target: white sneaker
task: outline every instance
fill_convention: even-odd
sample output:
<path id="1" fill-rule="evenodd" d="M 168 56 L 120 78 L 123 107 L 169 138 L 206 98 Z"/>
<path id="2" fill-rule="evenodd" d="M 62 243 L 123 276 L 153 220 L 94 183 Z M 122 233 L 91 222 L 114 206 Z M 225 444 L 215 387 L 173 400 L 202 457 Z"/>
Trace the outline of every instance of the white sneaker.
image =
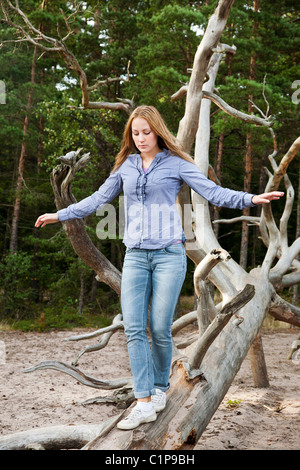
<path id="1" fill-rule="evenodd" d="M 162 411 L 166 406 L 166 393 L 159 389 L 154 389 L 156 390 L 156 394 L 151 396 L 151 399 L 154 406 L 155 411 L 158 412 Z"/>
<path id="2" fill-rule="evenodd" d="M 147 413 L 139 408 L 138 406 L 135 406 L 128 416 L 126 417 L 117 424 L 117 428 L 125 430 L 133 429 L 139 426 L 140 424 L 155 421 L 157 417 L 156 414 L 155 410 L 152 409 L 151 411 Z"/>

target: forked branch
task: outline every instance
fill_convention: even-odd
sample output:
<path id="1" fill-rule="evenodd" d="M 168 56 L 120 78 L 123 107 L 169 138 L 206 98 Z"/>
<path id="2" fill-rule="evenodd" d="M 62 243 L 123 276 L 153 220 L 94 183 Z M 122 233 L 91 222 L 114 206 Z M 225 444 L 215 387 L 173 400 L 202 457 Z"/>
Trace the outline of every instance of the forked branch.
<path id="1" fill-rule="evenodd" d="M 270 127 L 273 125 L 273 121 L 270 120 L 270 117 L 265 119 L 259 117 L 254 115 L 249 115 L 237 110 L 228 104 L 221 98 L 215 94 L 207 91 L 202 91 L 203 98 L 209 99 L 217 105 L 221 109 L 226 113 L 234 117 L 249 123 L 266 126 L 266 127 Z"/>

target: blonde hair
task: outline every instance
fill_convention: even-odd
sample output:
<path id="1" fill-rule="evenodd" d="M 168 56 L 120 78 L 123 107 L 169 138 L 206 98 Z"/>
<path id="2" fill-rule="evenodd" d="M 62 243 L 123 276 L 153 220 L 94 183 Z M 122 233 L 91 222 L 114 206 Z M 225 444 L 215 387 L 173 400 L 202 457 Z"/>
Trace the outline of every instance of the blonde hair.
<path id="1" fill-rule="evenodd" d="M 131 127 L 133 119 L 138 118 L 144 118 L 148 123 L 151 129 L 158 137 L 158 146 L 162 149 L 168 149 L 171 155 L 176 155 L 185 160 L 195 163 L 191 156 L 186 153 L 179 142 L 171 133 L 168 129 L 162 117 L 156 108 L 152 106 L 139 106 L 131 114 L 126 124 L 121 145 L 120 151 L 116 157 L 114 166 L 112 172 L 114 172 L 122 165 L 129 155 L 138 151 L 133 140 Z"/>

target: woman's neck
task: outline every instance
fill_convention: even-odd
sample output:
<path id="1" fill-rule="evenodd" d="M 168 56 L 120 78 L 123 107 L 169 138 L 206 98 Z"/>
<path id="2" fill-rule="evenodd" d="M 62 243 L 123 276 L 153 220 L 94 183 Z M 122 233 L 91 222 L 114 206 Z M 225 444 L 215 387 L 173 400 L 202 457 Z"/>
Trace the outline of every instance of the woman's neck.
<path id="1" fill-rule="evenodd" d="M 144 168 L 148 168 L 154 159 L 157 154 L 158 153 L 162 151 L 158 147 L 156 150 L 148 153 L 141 152 L 140 154 L 142 161 L 143 166 Z"/>

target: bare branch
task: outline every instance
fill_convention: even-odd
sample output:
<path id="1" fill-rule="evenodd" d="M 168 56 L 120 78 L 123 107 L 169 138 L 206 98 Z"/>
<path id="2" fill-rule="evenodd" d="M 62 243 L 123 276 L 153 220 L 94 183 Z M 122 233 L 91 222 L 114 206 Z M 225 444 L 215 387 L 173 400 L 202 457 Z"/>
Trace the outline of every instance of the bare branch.
<path id="1" fill-rule="evenodd" d="M 251 300 L 255 293 L 255 288 L 251 285 L 246 285 L 244 289 L 235 296 L 231 301 L 224 305 L 224 306 L 197 342 L 189 359 L 189 366 L 190 370 L 199 369 L 201 363 L 209 347 L 225 326 L 233 315 Z"/>
<path id="2" fill-rule="evenodd" d="M 299 327 L 300 325 L 300 308 L 293 305 L 281 298 L 278 294 L 274 294 L 271 301 L 269 309 L 269 313 L 277 320 L 286 322 L 292 325 Z"/>
<path id="3" fill-rule="evenodd" d="M 176 101 L 180 99 L 184 96 L 185 96 L 188 90 L 188 85 L 183 85 L 180 89 L 171 96 L 171 100 L 174 101 Z"/>
<path id="4" fill-rule="evenodd" d="M 268 250 L 262 266 L 262 270 L 268 271 L 270 268 L 274 259 L 277 255 L 278 251 L 281 247 L 280 233 L 277 227 L 272 214 L 271 204 L 263 204 L 263 212 L 267 226 L 269 231 L 270 239 Z M 289 164 L 293 159 L 300 148 L 300 137 L 298 137 L 291 146 L 288 151 L 282 159 L 278 167 L 275 167 L 274 175 L 269 177 L 268 183 L 266 187 L 266 192 L 275 191 L 278 187 L 283 176 L 285 176 Z M 288 201 L 288 205 L 285 206 L 288 213 L 290 210 L 290 201 Z M 274 167 L 275 165 L 274 161 L 270 155 L 271 162 Z M 294 197 L 290 193 L 289 198 Z"/>
<path id="5" fill-rule="evenodd" d="M 214 224 L 220 223 L 225 224 L 230 224 L 238 222 L 244 222 L 246 221 L 250 223 L 255 225 L 259 225 L 260 223 L 260 217 L 252 216 L 240 216 L 229 219 L 217 219 L 212 222 Z"/>
<path id="6" fill-rule="evenodd" d="M 194 58 L 193 69 L 189 85 L 187 94 L 185 115 L 181 121 L 178 132 L 177 137 L 182 144 L 186 152 L 190 152 L 194 141 L 197 130 L 201 103 L 201 92 L 210 59 L 213 53 L 212 49 L 216 47 L 224 30 L 233 2 L 233 0 L 220 0 L 214 13 L 210 18 L 205 32 Z"/>
<path id="7" fill-rule="evenodd" d="M 233 46 L 229 46 L 226 44 L 219 44 L 217 48 L 212 48 L 212 52 L 215 53 L 224 54 L 229 53 L 233 55 L 236 53 L 236 48 L 233 44 Z M 171 101 L 176 101 L 180 99 L 184 96 L 185 96 L 188 90 L 188 84 L 185 84 L 176 92 L 171 96 Z M 208 73 L 207 73 L 204 79 L 203 83 L 207 82 L 210 78 Z M 193 69 L 187 69 L 188 73 L 192 73 Z"/>
<path id="8" fill-rule="evenodd" d="M 300 238 L 297 238 L 290 247 L 286 249 L 284 253 L 282 253 L 279 260 L 275 266 L 270 271 L 270 280 L 271 282 L 282 277 L 291 267 L 293 262 L 300 252 Z"/>
<path id="9" fill-rule="evenodd" d="M 135 401 L 133 386 L 125 386 L 115 390 L 113 392 L 111 395 L 97 396 L 83 401 L 78 404 L 84 406 L 97 403 L 108 403 L 113 404 L 120 408 L 126 408 L 131 405 L 133 401 Z"/>
<path id="10" fill-rule="evenodd" d="M 84 385 L 94 388 L 99 389 L 111 390 L 128 385 L 132 383 L 132 378 L 123 378 L 108 381 L 104 380 L 97 379 L 86 374 L 79 369 L 69 364 L 64 363 L 59 361 L 42 361 L 42 362 L 30 368 L 24 370 L 25 373 L 33 372 L 38 370 L 51 369 L 66 373 L 74 378 Z"/>
<path id="11" fill-rule="evenodd" d="M 208 282 L 207 280 L 205 281 L 202 280 L 197 282 L 197 287 L 199 294 L 197 301 L 197 315 L 199 335 L 200 337 L 204 333 L 212 320 L 216 317 L 218 313 L 217 309 L 214 304 L 210 294 Z"/>
<path id="12" fill-rule="evenodd" d="M 110 109 L 116 111 L 120 110 L 126 112 L 129 116 L 131 113 L 133 108 L 128 105 L 124 103 L 120 103 L 104 102 L 101 101 L 97 102 L 90 102 L 89 100 L 89 102 L 84 105 L 86 106 L 81 107 L 69 106 L 69 108 L 74 109 L 78 109 L 82 110 L 87 109 Z"/>
<path id="13" fill-rule="evenodd" d="M 300 148 L 300 137 L 298 137 L 293 143 L 286 154 L 284 156 L 281 160 L 281 161 L 274 175 L 272 183 L 268 186 L 270 191 L 275 191 L 278 187 L 282 178 L 286 173 L 288 166 L 295 156 L 299 150 Z"/>
<path id="14" fill-rule="evenodd" d="M 284 288 L 288 288 L 295 285 L 300 283 L 300 269 L 297 270 L 291 273 L 285 274 L 281 279 L 281 290 Z M 270 273 L 270 279 L 272 282 L 272 273 Z"/>
<path id="15" fill-rule="evenodd" d="M 270 117 L 266 119 L 260 118 L 254 115 L 249 115 L 237 110 L 229 105 L 222 99 L 218 96 L 213 93 L 206 91 L 202 91 L 202 97 L 209 99 L 217 105 L 221 109 L 226 113 L 234 117 L 247 122 L 258 125 L 262 125 L 270 128 L 273 124 L 273 122 L 267 119 L 271 118 Z"/>
<path id="16" fill-rule="evenodd" d="M 8 0 L 6 0 L 10 8 L 18 14 L 22 18 L 24 22 L 34 34 L 36 34 L 46 41 L 47 42 L 51 44 L 56 45 L 58 41 L 55 39 L 46 35 L 43 33 L 32 24 L 28 18 L 19 7 L 17 2 L 16 1 L 17 6 L 16 7 Z M 25 31 L 19 26 L 13 25 L 15 27 L 22 30 L 23 33 Z M 3 5 L 3 1 L 1 1 L 1 5 Z"/>
<path id="17" fill-rule="evenodd" d="M 280 229 L 281 243 L 281 247 L 282 255 L 285 255 L 286 251 L 288 248 L 288 222 L 292 211 L 294 199 L 294 190 L 290 180 L 287 175 L 284 175 L 284 182 L 286 190 L 286 201 L 284 210 L 280 220 Z"/>
<path id="18" fill-rule="evenodd" d="M 80 351 L 77 356 L 75 360 L 72 364 L 73 366 L 77 365 L 79 360 L 82 355 L 88 352 L 93 352 L 98 351 L 104 348 L 108 343 L 112 335 L 119 329 L 123 328 L 123 324 L 120 320 L 120 314 L 114 318 L 111 326 L 116 328 L 110 328 L 109 331 L 105 333 L 101 341 L 95 345 L 87 346 Z"/>
<path id="19" fill-rule="evenodd" d="M 96 279 L 106 283 L 119 294 L 121 283 L 121 274 L 95 246 L 92 242 L 85 229 L 84 222 L 80 219 L 76 219 L 63 222 L 63 226 L 74 249 L 77 254 L 82 260 L 97 273 Z M 64 208 L 77 201 L 72 193 L 71 184 L 74 171 L 71 167 L 64 164 L 65 165 L 58 165 L 52 172 L 50 177 L 55 199 L 57 210 Z M 75 168 L 78 164 L 78 160 L 75 164 Z"/>
<path id="20" fill-rule="evenodd" d="M 93 85 L 89 87 L 88 86 L 88 91 L 92 91 L 100 87 L 101 86 L 116 82 L 125 81 L 129 82 L 129 70 L 131 61 L 129 61 L 127 67 L 127 76 L 126 80 L 124 77 L 106 78 L 108 79 L 98 81 Z"/>
<path id="21" fill-rule="evenodd" d="M 38 34 L 38 37 L 34 39 L 31 36 L 23 27 L 14 23 L 9 16 L 4 4 L 3 0 L 0 0 L 1 7 L 5 17 L 6 22 L 15 29 L 22 33 L 22 34 L 25 38 L 25 41 L 27 41 L 36 46 L 40 47 L 42 50 L 47 51 L 55 51 L 57 52 L 61 50 L 61 46 L 55 47 L 47 47 L 43 45 L 39 42 L 39 41 L 44 38 L 41 37 L 41 32 L 37 30 L 35 30 L 35 34 Z M 1 44 L 1 46 L 7 42 L 8 41 L 6 41 Z M 17 40 L 18 43 L 21 40 Z"/>
<path id="22" fill-rule="evenodd" d="M 174 321 L 171 328 L 172 336 L 174 336 L 182 329 L 197 320 L 197 311 L 193 311 L 186 314 Z"/>
<path id="23" fill-rule="evenodd" d="M 118 330 L 123 328 L 122 315 L 118 314 L 114 319 L 111 325 L 108 326 L 97 330 L 91 333 L 84 334 L 70 337 L 71 338 L 67 338 L 63 341 L 79 341 L 93 338 L 109 332 Z"/>
<path id="24" fill-rule="evenodd" d="M 200 295 L 200 291 L 197 283 L 201 280 L 205 280 L 212 268 L 217 264 L 222 261 L 228 261 L 231 257 L 224 249 L 219 248 L 214 250 L 213 250 L 204 257 L 204 258 L 197 266 L 194 273 L 194 283 L 195 291 L 198 298 Z"/>
<path id="25" fill-rule="evenodd" d="M 269 111 L 269 103 L 267 99 L 266 98 L 265 94 L 266 78 L 266 74 L 264 77 L 263 86 L 263 90 L 262 92 L 264 100 L 267 106 L 267 111 L 266 109 L 265 117 L 268 117 Z"/>

